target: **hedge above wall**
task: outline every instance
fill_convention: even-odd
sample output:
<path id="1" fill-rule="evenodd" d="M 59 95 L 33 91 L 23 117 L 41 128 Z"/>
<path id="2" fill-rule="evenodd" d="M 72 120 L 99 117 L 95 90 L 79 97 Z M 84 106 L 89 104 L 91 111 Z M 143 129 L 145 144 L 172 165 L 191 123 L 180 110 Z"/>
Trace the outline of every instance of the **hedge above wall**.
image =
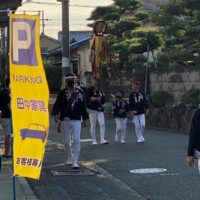
<path id="1" fill-rule="evenodd" d="M 56 94 L 60 90 L 62 82 L 61 78 L 62 76 L 62 70 L 60 66 L 48 65 L 47 65 L 43 68 L 45 68 L 46 76 L 49 88 L 51 94 Z"/>

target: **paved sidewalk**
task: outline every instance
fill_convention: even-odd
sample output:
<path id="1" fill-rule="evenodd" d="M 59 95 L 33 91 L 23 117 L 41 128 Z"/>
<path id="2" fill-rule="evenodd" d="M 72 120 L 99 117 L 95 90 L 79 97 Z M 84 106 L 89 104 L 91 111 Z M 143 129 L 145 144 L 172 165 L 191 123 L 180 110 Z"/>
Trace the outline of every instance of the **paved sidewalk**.
<path id="1" fill-rule="evenodd" d="M 12 159 L 10 159 L 2 158 L 2 165 L 0 173 L 0 200 L 12 200 L 13 198 L 13 187 L 12 168 Z M 37 200 L 36 196 L 34 194 L 25 178 L 21 177 L 16 177 L 16 196 L 17 200 Z M 0 154 L 2 154 L 3 138 L 0 134 Z"/>

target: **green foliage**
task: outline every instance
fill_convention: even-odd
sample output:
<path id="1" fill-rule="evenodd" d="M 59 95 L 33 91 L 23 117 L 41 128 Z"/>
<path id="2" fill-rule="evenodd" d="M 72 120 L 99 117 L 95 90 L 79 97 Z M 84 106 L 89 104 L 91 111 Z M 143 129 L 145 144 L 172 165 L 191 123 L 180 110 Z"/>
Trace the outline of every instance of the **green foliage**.
<path id="1" fill-rule="evenodd" d="M 47 63 L 45 65 L 44 63 L 45 68 L 46 76 L 50 92 L 51 93 L 53 94 L 56 93 L 60 90 L 62 82 L 61 78 L 62 76 L 62 71 L 60 67 L 51 65 L 52 64 Z"/>
<path id="2" fill-rule="evenodd" d="M 196 105 L 196 106 L 200 104 L 200 89 L 192 89 L 188 91 L 182 96 L 182 97 L 181 99 L 184 104 L 189 104 Z"/>
<path id="3" fill-rule="evenodd" d="M 117 13 L 117 9 L 113 6 L 108 6 L 104 7 L 101 6 L 97 7 L 93 12 L 92 10 L 91 16 L 87 19 L 90 20 L 98 20 L 103 19 L 103 16 L 108 14 L 111 13 Z"/>
<path id="4" fill-rule="evenodd" d="M 130 41 L 132 38 L 131 32 L 141 26 L 141 24 L 142 20 L 146 20 L 148 16 L 147 14 L 140 12 L 139 13 L 140 4 L 141 6 L 140 0 L 113 0 L 114 3 L 110 6 L 102 7 L 97 7 L 92 13 L 90 18 L 88 19 L 97 20 L 104 20 L 107 22 L 108 28 L 107 26 L 107 31 L 110 35 L 109 40 L 108 38 L 109 48 L 110 52 L 112 52 L 112 56 L 115 60 L 119 62 L 119 66 L 124 67 L 124 66 L 128 66 L 129 60 L 132 56 L 134 52 L 133 51 L 130 47 L 131 44 Z"/>
<path id="5" fill-rule="evenodd" d="M 170 0 L 168 4 L 164 6 L 162 6 L 158 13 L 152 18 L 158 27 L 164 41 L 164 46 L 161 53 L 165 54 L 171 67 L 195 65 L 200 65 L 200 61 L 199 57 L 193 55 L 200 55 L 200 10 L 200 1 L 196 0 Z"/>
<path id="6" fill-rule="evenodd" d="M 134 13 L 134 11 L 138 9 L 140 6 L 140 1 L 138 0 L 113 0 L 115 4 L 119 10 L 121 14 L 128 13 Z"/>
<path id="7" fill-rule="evenodd" d="M 136 54 L 138 55 L 134 55 L 129 61 L 127 68 L 131 70 L 134 68 L 139 68 L 143 67 L 146 62 L 147 62 L 147 59 L 144 55 L 140 54 Z"/>
<path id="8" fill-rule="evenodd" d="M 102 19 L 102 20 L 107 21 L 112 21 L 110 22 L 119 21 L 120 17 L 120 14 L 116 12 L 112 12 L 110 13 L 109 13 L 103 16 Z"/>
<path id="9" fill-rule="evenodd" d="M 140 21 L 145 21 L 149 19 L 149 15 L 147 13 L 140 11 L 141 12 L 137 12 L 135 15 L 136 18 Z"/>
<path id="10" fill-rule="evenodd" d="M 157 56 L 157 64 L 158 68 L 168 68 L 169 66 L 169 62 L 165 54 L 159 53 Z"/>
<path id="11" fill-rule="evenodd" d="M 110 26 L 108 26 L 108 32 L 113 35 L 114 35 L 118 38 L 122 38 L 125 33 L 126 32 L 130 30 L 134 30 L 135 28 L 139 27 L 139 24 L 136 22 L 130 19 L 123 19 L 119 21 L 114 24 L 113 24 Z"/>
<path id="12" fill-rule="evenodd" d="M 136 53 L 143 53 L 148 51 L 148 44 L 149 46 L 149 51 L 151 51 L 158 48 L 160 45 L 160 40 L 158 35 L 156 31 L 152 31 L 152 30 L 145 31 L 137 30 L 138 31 L 133 31 L 132 34 L 133 37 L 131 45 L 132 51 Z"/>
<path id="13" fill-rule="evenodd" d="M 159 91 L 154 93 L 153 93 L 150 98 L 152 103 L 155 107 L 165 107 L 169 104 L 173 102 L 173 95 L 172 95 L 165 91 Z"/>
<path id="14" fill-rule="evenodd" d="M 164 53 L 170 65 L 168 66 L 172 68 L 181 66 L 184 67 L 182 66 L 187 66 L 191 63 L 189 61 L 193 60 L 193 56 L 194 57 L 191 53 L 186 50 L 184 46 L 180 45 L 174 45 L 176 46 L 172 46 L 168 48 L 165 48 L 163 51 L 163 55 Z M 172 67 L 173 66 L 175 67 Z"/>

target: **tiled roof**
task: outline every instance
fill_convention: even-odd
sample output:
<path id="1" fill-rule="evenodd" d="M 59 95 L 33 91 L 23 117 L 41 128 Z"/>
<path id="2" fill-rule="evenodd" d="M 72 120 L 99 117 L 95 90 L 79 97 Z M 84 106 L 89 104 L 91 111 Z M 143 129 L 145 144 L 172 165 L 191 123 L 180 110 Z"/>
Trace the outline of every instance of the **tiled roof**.
<path id="1" fill-rule="evenodd" d="M 170 1 L 168 0 L 143 0 L 142 7 L 143 5 L 143 10 L 144 10 L 149 13 L 151 13 L 155 12 L 159 9 L 159 5 L 163 5 L 168 3 Z"/>
<path id="2" fill-rule="evenodd" d="M 70 50 L 77 48 L 80 46 L 87 44 L 89 44 L 90 38 L 90 37 L 86 38 L 85 38 L 79 41 L 72 44 L 70 44 Z M 48 53 L 44 53 L 43 55 L 47 57 L 54 55 L 59 54 L 62 52 L 62 48 L 59 46 L 55 48 L 48 51 Z"/>
<path id="3" fill-rule="evenodd" d="M 78 42 L 87 38 L 91 37 L 92 33 L 92 31 L 70 31 L 70 43 Z M 58 40 L 61 41 L 62 39 L 62 34 L 61 30 L 58 34 Z"/>

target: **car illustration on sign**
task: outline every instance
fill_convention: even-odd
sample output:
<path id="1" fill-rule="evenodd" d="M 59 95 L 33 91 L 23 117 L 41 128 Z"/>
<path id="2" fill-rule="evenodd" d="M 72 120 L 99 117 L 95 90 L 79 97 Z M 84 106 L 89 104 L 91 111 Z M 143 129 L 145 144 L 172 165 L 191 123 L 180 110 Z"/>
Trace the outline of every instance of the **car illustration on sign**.
<path id="1" fill-rule="evenodd" d="M 28 128 L 25 128 L 20 130 L 20 134 L 22 138 L 22 140 L 25 140 L 27 138 L 40 139 L 43 143 L 45 139 L 47 134 L 46 131 L 46 129 L 44 125 L 38 124 L 32 124 L 34 123 L 30 124 Z"/>

